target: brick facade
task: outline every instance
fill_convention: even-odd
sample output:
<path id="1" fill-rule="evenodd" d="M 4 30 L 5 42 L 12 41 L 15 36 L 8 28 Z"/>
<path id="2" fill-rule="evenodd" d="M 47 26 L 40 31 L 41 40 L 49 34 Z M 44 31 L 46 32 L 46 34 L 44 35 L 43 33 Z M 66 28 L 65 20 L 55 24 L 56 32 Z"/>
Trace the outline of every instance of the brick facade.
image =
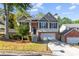
<path id="1" fill-rule="evenodd" d="M 79 32 L 75 30 L 72 30 L 72 31 L 65 35 L 66 36 L 63 35 L 61 36 L 63 41 L 67 42 L 67 38 L 70 37 L 79 37 Z"/>
<path id="2" fill-rule="evenodd" d="M 38 28 L 38 22 L 36 20 L 32 21 L 32 25 L 31 23 L 32 28 Z"/>

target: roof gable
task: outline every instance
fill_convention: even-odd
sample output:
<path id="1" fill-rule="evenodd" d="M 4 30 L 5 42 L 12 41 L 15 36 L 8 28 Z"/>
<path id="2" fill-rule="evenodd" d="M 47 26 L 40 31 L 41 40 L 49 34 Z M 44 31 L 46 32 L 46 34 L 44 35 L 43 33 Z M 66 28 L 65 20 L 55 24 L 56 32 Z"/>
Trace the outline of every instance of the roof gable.
<path id="1" fill-rule="evenodd" d="M 79 30 L 74 28 L 72 29 L 71 29 L 65 32 L 64 35 L 64 36 L 71 32 L 71 31 L 75 31 L 79 32 Z"/>
<path id="2" fill-rule="evenodd" d="M 71 30 L 73 29 L 66 30 L 68 29 L 66 29 L 62 32 L 60 33 L 63 35 L 70 31 Z"/>
<path id="3" fill-rule="evenodd" d="M 62 24 L 68 28 L 79 28 L 79 24 Z"/>
<path id="4" fill-rule="evenodd" d="M 48 12 L 47 14 L 42 17 L 34 18 L 40 21 L 51 21 L 49 22 L 53 21 L 51 22 L 57 22 L 56 18 L 50 13 Z"/>
<path id="5" fill-rule="evenodd" d="M 19 16 L 18 20 L 24 20 L 28 18 L 24 15 L 20 17 Z"/>
<path id="6" fill-rule="evenodd" d="M 39 20 L 40 21 L 49 21 L 44 17 Z"/>
<path id="7" fill-rule="evenodd" d="M 17 19 L 17 22 L 24 22 L 31 21 L 31 18 L 28 17 L 24 15 L 20 17 Z"/>
<path id="8" fill-rule="evenodd" d="M 50 13 L 49 12 L 43 17 L 49 21 L 57 22 L 56 18 Z"/>

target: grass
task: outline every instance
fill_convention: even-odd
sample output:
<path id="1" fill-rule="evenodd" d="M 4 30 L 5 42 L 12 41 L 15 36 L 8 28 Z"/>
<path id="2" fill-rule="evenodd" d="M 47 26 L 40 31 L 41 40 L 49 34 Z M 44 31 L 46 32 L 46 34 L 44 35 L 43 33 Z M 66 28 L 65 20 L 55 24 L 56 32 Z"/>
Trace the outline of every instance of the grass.
<path id="1" fill-rule="evenodd" d="M 22 43 L 12 42 L 0 41 L 0 50 L 9 50 L 22 51 L 29 51 L 42 52 L 46 52 L 47 50 L 47 45 L 46 44 L 36 43 Z"/>

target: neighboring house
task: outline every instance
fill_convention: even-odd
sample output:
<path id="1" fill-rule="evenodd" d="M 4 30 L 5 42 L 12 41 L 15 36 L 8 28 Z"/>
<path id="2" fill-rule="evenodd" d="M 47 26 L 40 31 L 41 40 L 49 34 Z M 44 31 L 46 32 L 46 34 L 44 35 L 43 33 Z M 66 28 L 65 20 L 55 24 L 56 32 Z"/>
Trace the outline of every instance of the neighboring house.
<path id="1" fill-rule="evenodd" d="M 19 24 L 23 24 L 28 23 L 29 25 L 30 30 L 29 31 L 32 36 L 32 41 L 38 42 L 36 41 L 41 40 L 54 40 L 58 39 L 58 31 L 59 27 L 58 22 L 54 16 L 55 15 L 50 14 L 52 13 L 47 13 L 45 16 L 41 17 L 32 18 L 28 18 L 25 16 L 20 17 L 17 22 L 19 22 Z"/>
<path id="2" fill-rule="evenodd" d="M 32 18 L 30 17 L 28 17 L 24 15 L 20 16 L 22 17 L 17 18 L 17 22 L 16 20 L 18 27 L 20 24 L 24 24 L 27 25 L 28 24 L 30 29 L 29 32 L 30 34 L 31 32 L 31 22 Z"/>
<path id="3" fill-rule="evenodd" d="M 4 34 L 4 27 L 5 29 L 4 23 L 4 19 L 3 21 L 2 17 L 0 17 L 0 34 Z"/>
<path id="4" fill-rule="evenodd" d="M 63 41 L 70 44 L 78 44 L 79 42 L 79 24 L 63 24 L 60 29 L 61 39 L 61 41 Z"/>
<path id="5" fill-rule="evenodd" d="M 0 19 L 0 35 L 4 35 L 5 33 L 5 22 L 3 18 L 1 16 Z M 9 33 L 11 34 L 15 34 L 16 30 L 15 32 L 15 29 L 9 29 Z"/>

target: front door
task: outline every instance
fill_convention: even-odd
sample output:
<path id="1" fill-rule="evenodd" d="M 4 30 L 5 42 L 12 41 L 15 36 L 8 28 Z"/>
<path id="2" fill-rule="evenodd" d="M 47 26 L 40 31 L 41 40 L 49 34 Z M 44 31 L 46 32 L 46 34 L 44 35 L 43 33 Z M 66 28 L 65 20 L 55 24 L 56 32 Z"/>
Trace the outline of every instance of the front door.
<path id="1" fill-rule="evenodd" d="M 36 28 L 33 28 L 33 34 L 37 35 L 36 34 Z"/>
<path id="2" fill-rule="evenodd" d="M 37 37 L 36 32 L 36 28 L 32 28 L 33 35 L 32 36 L 32 42 L 37 42 Z"/>

